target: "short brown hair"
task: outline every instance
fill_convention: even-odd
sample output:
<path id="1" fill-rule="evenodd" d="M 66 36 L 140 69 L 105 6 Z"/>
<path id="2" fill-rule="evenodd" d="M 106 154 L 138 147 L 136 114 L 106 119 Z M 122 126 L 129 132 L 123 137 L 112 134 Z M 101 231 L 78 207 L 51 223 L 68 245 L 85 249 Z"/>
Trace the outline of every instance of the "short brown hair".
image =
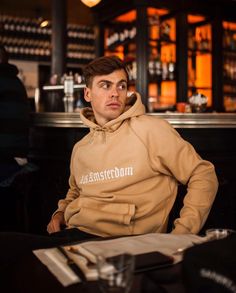
<path id="1" fill-rule="evenodd" d="M 129 77 L 127 69 L 124 62 L 118 57 L 116 56 L 102 56 L 104 57 L 99 57 L 92 61 L 84 68 L 83 73 L 85 83 L 87 87 L 91 87 L 93 80 L 94 77 L 96 76 L 109 74 L 117 70 L 123 69 L 124 70 L 127 77 L 127 82 L 129 79 Z"/>

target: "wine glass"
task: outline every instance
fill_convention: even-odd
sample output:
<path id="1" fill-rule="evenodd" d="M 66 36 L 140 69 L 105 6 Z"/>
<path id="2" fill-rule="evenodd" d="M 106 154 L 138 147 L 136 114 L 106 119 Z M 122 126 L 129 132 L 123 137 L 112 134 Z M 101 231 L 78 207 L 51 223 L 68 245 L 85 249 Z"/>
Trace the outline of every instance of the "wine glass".
<path id="1" fill-rule="evenodd" d="M 215 240 L 222 239 L 228 236 L 233 233 L 235 233 L 235 231 L 231 229 L 221 228 L 210 228 L 212 229 L 207 229 L 206 232 L 206 236 L 208 240 Z"/>
<path id="2" fill-rule="evenodd" d="M 128 293 L 130 290 L 132 285 L 134 269 L 135 259 L 134 255 L 127 253 L 121 253 L 123 254 L 112 255 L 114 256 L 107 257 L 103 255 L 98 255 L 97 258 L 98 280 L 99 287 L 103 293 Z"/>

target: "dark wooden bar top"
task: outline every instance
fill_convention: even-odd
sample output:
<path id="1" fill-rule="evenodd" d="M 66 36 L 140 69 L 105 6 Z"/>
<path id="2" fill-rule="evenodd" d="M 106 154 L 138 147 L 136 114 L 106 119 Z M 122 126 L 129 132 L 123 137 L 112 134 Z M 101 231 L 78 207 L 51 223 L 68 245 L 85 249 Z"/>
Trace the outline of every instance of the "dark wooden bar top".
<path id="1" fill-rule="evenodd" d="M 147 114 L 157 117 L 162 118 L 166 120 L 176 128 L 236 128 L 236 113 L 182 113 L 171 113 L 149 113 Z M 40 112 L 36 113 L 32 113 L 32 125 L 38 127 L 42 127 L 81 128 L 86 128 L 80 119 L 79 113 L 47 112 Z"/>

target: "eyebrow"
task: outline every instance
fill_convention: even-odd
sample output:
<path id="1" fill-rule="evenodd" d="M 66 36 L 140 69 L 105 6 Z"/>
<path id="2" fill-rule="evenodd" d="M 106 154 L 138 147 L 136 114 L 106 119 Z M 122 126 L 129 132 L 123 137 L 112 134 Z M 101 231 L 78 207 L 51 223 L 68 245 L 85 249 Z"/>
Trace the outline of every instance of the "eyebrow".
<path id="1" fill-rule="evenodd" d="M 113 84 L 113 82 L 109 80 L 104 79 L 99 81 L 98 80 L 98 84 L 105 82 L 106 83 Z M 118 84 L 123 82 L 127 83 L 127 80 L 123 79 L 121 79 L 121 80 L 116 83 Z"/>

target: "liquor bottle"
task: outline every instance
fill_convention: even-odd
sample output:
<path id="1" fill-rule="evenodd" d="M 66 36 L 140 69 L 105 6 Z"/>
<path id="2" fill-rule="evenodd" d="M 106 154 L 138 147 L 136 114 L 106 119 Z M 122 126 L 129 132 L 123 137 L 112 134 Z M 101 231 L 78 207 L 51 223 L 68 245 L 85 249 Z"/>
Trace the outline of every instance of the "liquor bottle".
<path id="1" fill-rule="evenodd" d="M 157 52 L 157 57 L 155 59 L 155 73 L 157 80 L 157 81 L 161 81 L 162 79 L 162 62 L 160 56 L 159 52 L 158 54 Z"/>
<path id="2" fill-rule="evenodd" d="M 166 57 L 166 54 L 164 54 L 162 62 L 162 80 L 167 80 L 168 78 L 168 65 Z"/>
<path id="3" fill-rule="evenodd" d="M 164 40 L 165 41 L 169 41 L 170 39 L 170 32 L 171 28 L 169 23 L 165 22 L 161 24 L 160 31 L 160 38 Z"/>
<path id="4" fill-rule="evenodd" d="M 175 78 L 175 62 L 173 60 L 173 55 L 171 51 L 170 56 L 170 58 L 168 64 L 168 79 L 170 80 L 174 80 Z"/>
<path id="5" fill-rule="evenodd" d="M 132 63 L 132 73 L 133 81 L 136 81 L 137 77 L 137 62 L 134 60 Z"/>
<path id="6" fill-rule="evenodd" d="M 150 39 L 153 39 L 154 40 L 159 38 L 160 31 L 159 33 L 160 25 L 160 18 L 158 14 L 156 12 L 156 14 L 149 16 L 148 20 L 149 22 L 149 33 Z"/>
<path id="7" fill-rule="evenodd" d="M 188 49 L 193 50 L 195 49 L 194 42 L 194 34 L 193 30 L 189 30 L 188 35 Z"/>
<path id="8" fill-rule="evenodd" d="M 224 32 L 223 45 L 225 49 L 230 49 L 231 37 L 229 26 L 228 23 Z"/>
<path id="9" fill-rule="evenodd" d="M 235 35 L 233 31 L 231 31 L 230 34 L 230 48 L 233 52 L 234 51 L 236 50 L 236 42 L 234 36 Z"/>
<path id="10" fill-rule="evenodd" d="M 223 75 L 226 80 L 228 80 L 230 77 L 230 62 L 229 57 L 226 57 L 224 61 Z"/>
<path id="11" fill-rule="evenodd" d="M 155 62 L 153 57 L 151 57 L 148 64 L 148 68 L 149 76 L 151 80 L 154 80 L 155 72 L 156 74 L 155 69 Z"/>
<path id="12" fill-rule="evenodd" d="M 199 50 L 204 51 L 209 51 L 210 49 L 210 41 L 208 35 L 208 28 L 207 28 L 204 30 L 202 29 L 199 34 L 200 41 L 199 42 Z"/>
<path id="13" fill-rule="evenodd" d="M 204 49 L 204 44 L 203 35 L 201 29 L 199 29 L 199 36 L 198 45 L 198 49 L 199 51 L 203 51 Z"/>
<path id="14" fill-rule="evenodd" d="M 129 31 L 129 36 L 130 40 L 133 40 L 135 38 L 136 34 L 136 27 L 134 26 L 132 26 Z"/>

